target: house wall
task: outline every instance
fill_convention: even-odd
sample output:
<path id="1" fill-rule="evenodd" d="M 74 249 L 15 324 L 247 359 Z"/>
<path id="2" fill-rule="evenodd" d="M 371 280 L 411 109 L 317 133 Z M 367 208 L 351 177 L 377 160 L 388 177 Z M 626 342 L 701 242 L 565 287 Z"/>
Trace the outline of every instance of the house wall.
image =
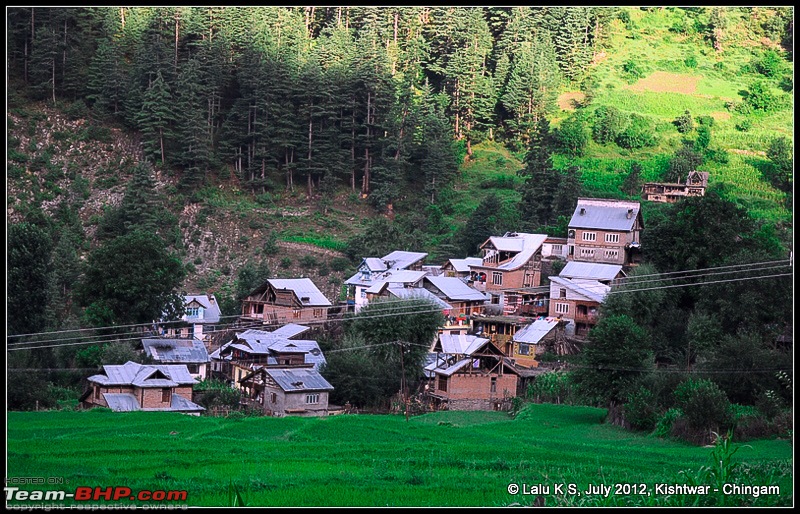
<path id="1" fill-rule="evenodd" d="M 267 414 L 275 416 L 286 416 L 286 409 L 305 409 L 306 413 L 298 414 L 292 413 L 288 415 L 314 416 L 327 416 L 328 400 L 329 393 L 326 391 L 306 391 L 285 393 L 281 388 L 267 384 L 265 388 L 263 402 L 263 409 Z M 315 404 L 306 404 L 306 394 L 319 394 L 319 403 Z M 272 394 L 275 393 L 275 402 L 272 401 Z"/>
<path id="2" fill-rule="evenodd" d="M 570 260 L 585 262 L 616 264 L 622 265 L 626 264 L 627 257 L 626 244 L 634 241 L 634 232 L 580 229 L 575 229 L 575 238 L 570 240 L 573 247 L 572 255 L 570 256 Z M 606 242 L 606 235 L 615 235 L 619 238 L 617 242 Z M 584 233 L 595 234 L 595 241 L 590 241 L 584 240 Z M 593 251 L 593 254 L 587 255 L 584 251 Z M 611 255 L 607 252 L 616 252 L 616 255 Z"/>
<path id="3" fill-rule="evenodd" d="M 276 321 L 280 323 L 296 323 L 306 321 L 324 320 L 327 316 L 328 306 L 308 306 L 296 309 L 291 306 L 287 306 L 275 305 L 263 303 L 263 313 L 257 313 L 256 308 L 258 304 L 254 302 L 250 302 L 248 307 L 244 307 L 246 313 L 243 317 L 251 319 L 255 319 L 272 322 Z"/>
<path id="4" fill-rule="evenodd" d="M 539 263 L 534 263 L 532 258 L 528 263 L 515 270 L 504 270 L 491 267 L 477 267 L 471 268 L 476 272 L 482 272 L 486 274 L 486 280 L 484 287 L 473 284 L 477 290 L 486 292 L 501 291 L 511 288 L 534 287 L 538 287 L 541 283 L 541 267 Z M 495 283 L 494 273 L 501 273 L 500 283 Z"/>
<path id="5" fill-rule="evenodd" d="M 107 403 L 102 395 L 104 393 L 131 393 L 139 397 L 134 391 L 134 386 L 119 386 L 105 387 L 95 383 L 91 383 L 92 392 L 85 402 L 95 406 L 108 407 Z M 99 398 L 95 398 L 95 394 L 96 388 L 99 388 L 100 392 Z"/>
<path id="6" fill-rule="evenodd" d="M 456 373 L 449 378 L 446 392 L 438 390 L 438 377 L 437 380 L 436 389 L 437 394 L 444 396 L 451 400 L 490 400 L 501 399 L 505 397 L 504 391 L 507 391 L 508 396 L 516 396 L 518 376 L 510 372 L 499 377 L 497 374 L 469 373 L 460 374 Z M 496 378 L 496 383 L 495 392 L 491 392 L 491 386 L 492 378 Z"/>

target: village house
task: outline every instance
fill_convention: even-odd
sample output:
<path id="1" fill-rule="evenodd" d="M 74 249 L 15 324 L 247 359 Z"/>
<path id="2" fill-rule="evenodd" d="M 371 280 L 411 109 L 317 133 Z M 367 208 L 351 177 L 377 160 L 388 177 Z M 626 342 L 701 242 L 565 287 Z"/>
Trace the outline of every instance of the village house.
<path id="1" fill-rule="evenodd" d="M 292 279 L 269 279 L 255 289 L 242 302 L 242 321 L 261 321 L 265 324 L 274 324 L 310 322 L 321 322 L 326 320 L 331 303 L 309 278 L 296 278 Z"/>
<path id="2" fill-rule="evenodd" d="M 435 408 L 446 408 L 450 410 L 502 410 L 510 406 L 509 400 L 517 395 L 517 389 L 519 374 L 498 349 L 487 339 L 472 335 L 454 334 L 441 334 L 432 349 L 431 362 L 425 368 L 426 374 L 432 378 L 426 389 L 426 396 Z"/>
<path id="3" fill-rule="evenodd" d="M 421 278 L 426 275 L 427 271 L 423 270 L 423 263 L 428 254 L 420 252 L 394 251 L 381 258 L 370 257 L 362 259 L 357 272 L 344 283 L 348 286 L 347 300 L 348 306 L 352 306 L 356 313 L 368 303 L 368 291 L 375 295 L 376 290 L 372 286 L 382 287 L 385 281 L 395 285 L 400 284 L 404 287 L 416 287 Z M 402 270 L 406 273 L 398 273 Z"/>
<path id="4" fill-rule="evenodd" d="M 547 316 L 549 311 L 549 286 L 538 286 L 540 287 L 511 289 L 504 291 L 504 298 L 505 300 L 502 311 L 502 315 L 507 316 L 513 316 L 534 317 Z"/>
<path id="5" fill-rule="evenodd" d="M 559 276 L 550 278 L 550 316 L 566 320 L 566 335 L 580 339 L 585 338 L 591 328 L 598 323 L 599 307 L 612 287 L 596 280 L 570 279 Z"/>
<path id="6" fill-rule="evenodd" d="M 305 367 L 279 368 L 259 367 L 241 379 L 241 383 L 245 396 L 258 406 L 268 415 L 280 417 L 288 415 L 305 416 L 328 416 L 329 394 L 334 388 L 318 371 L 309 366 Z"/>
<path id="7" fill-rule="evenodd" d="M 687 175 L 686 183 L 645 183 L 642 187 L 642 196 L 643 200 L 662 203 L 674 203 L 684 198 L 689 197 L 704 196 L 707 186 L 709 174 L 706 172 L 692 171 Z"/>
<path id="8" fill-rule="evenodd" d="M 639 202 L 607 199 L 579 198 L 573 215 L 568 226 L 568 261 L 576 261 L 615 264 L 626 266 L 637 264 L 640 258 L 641 240 L 641 232 L 644 226 Z"/>
<path id="9" fill-rule="evenodd" d="M 568 261 L 558 276 L 563 278 L 581 280 L 596 280 L 606 285 L 617 285 L 627 276 L 623 270 L 622 265 L 616 265 L 574 261 Z"/>
<path id="10" fill-rule="evenodd" d="M 122 365 L 103 365 L 103 374 L 94 375 L 88 378 L 88 390 L 80 397 L 81 405 L 86 408 L 106 407 L 116 412 L 137 411 L 169 411 L 198 415 L 206 409 L 192 402 L 192 389 L 197 380 L 191 375 L 185 365 L 145 365 L 129 361 Z"/>
<path id="11" fill-rule="evenodd" d="M 501 305 L 505 302 L 503 294 L 506 289 L 536 287 L 541 284 L 542 245 L 548 236 L 541 234 L 513 233 L 507 233 L 501 237 L 491 237 L 481 245 L 482 261 L 480 265 L 470 265 L 471 273 L 471 285 L 480 292 L 487 292 L 490 296 L 490 303 Z"/>
<path id="12" fill-rule="evenodd" d="M 549 317 L 545 317 L 534 321 L 528 325 L 515 332 L 511 339 L 512 343 L 512 352 L 509 356 L 517 367 L 529 368 L 538 367 L 540 362 L 536 359 L 538 354 L 543 353 L 547 342 L 554 341 L 558 335 L 559 328 L 563 331 L 566 322 L 557 318 Z"/>
<path id="13" fill-rule="evenodd" d="M 185 295 L 184 300 L 184 312 L 180 323 L 167 323 L 160 333 L 168 338 L 181 338 L 188 339 L 193 338 L 208 343 L 209 339 L 209 332 L 213 332 L 215 325 L 220 322 L 221 310 L 214 295 Z"/>
<path id="14" fill-rule="evenodd" d="M 423 278 L 422 287 L 448 303 L 452 307 L 445 313 L 446 319 L 445 330 L 460 332 L 466 334 L 469 329 L 471 316 L 482 313 L 488 298 L 485 294 L 469 286 L 459 278 L 442 276 L 427 276 Z"/>
<path id="15" fill-rule="evenodd" d="M 150 339 L 146 338 L 141 340 L 140 348 L 150 359 L 159 364 L 184 364 L 191 375 L 201 381 L 207 379 L 210 360 L 209 354 L 204 343 L 198 339 L 176 339 L 156 338 Z"/>
<path id="16" fill-rule="evenodd" d="M 537 319 L 536 317 L 518 316 L 508 316 L 500 314 L 488 313 L 481 315 L 475 315 L 472 319 L 472 327 L 469 333 L 485 338 L 488 338 L 492 344 L 502 352 L 505 356 L 510 358 L 513 354 L 513 336 L 519 331 Z"/>
<path id="17" fill-rule="evenodd" d="M 471 274 L 470 266 L 480 266 L 483 261 L 480 257 L 466 257 L 468 258 L 460 259 L 452 258 L 445 262 L 441 267 L 441 275 L 448 277 L 455 277 L 460 278 L 466 282 L 470 278 Z"/>
<path id="18" fill-rule="evenodd" d="M 309 328 L 291 324 L 271 332 L 249 329 L 234 335 L 232 340 L 224 344 L 210 355 L 217 375 L 223 377 L 236 388 L 240 388 L 242 378 L 250 374 L 253 370 L 263 367 L 309 366 L 318 371 L 326 361 L 317 341 L 293 339 Z"/>

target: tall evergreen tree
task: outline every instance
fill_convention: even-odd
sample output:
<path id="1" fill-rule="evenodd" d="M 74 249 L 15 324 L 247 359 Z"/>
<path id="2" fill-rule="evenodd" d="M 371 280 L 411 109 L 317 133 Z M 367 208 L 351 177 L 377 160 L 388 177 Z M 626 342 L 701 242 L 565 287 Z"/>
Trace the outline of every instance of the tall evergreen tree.
<path id="1" fill-rule="evenodd" d="M 559 176 L 552 163 L 552 138 L 549 128 L 549 122 L 545 117 L 541 117 L 537 123 L 531 137 L 525 159 L 525 167 L 518 173 L 527 179 L 522 188 L 522 198 L 520 204 L 520 209 L 522 216 L 522 222 L 527 229 L 535 229 L 541 226 L 551 224 L 556 218 L 553 209 L 553 199 L 559 185 Z"/>
<path id="2" fill-rule="evenodd" d="M 144 93 L 142 106 L 136 118 L 145 140 L 145 149 L 148 156 L 156 159 L 163 164 L 166 164 L 166 150 L 167 140 L 173 135 L 173 125 L 176 116 L 173 107 L 174 100 L 170 88 L 159 71 L 148 89 Z"/>

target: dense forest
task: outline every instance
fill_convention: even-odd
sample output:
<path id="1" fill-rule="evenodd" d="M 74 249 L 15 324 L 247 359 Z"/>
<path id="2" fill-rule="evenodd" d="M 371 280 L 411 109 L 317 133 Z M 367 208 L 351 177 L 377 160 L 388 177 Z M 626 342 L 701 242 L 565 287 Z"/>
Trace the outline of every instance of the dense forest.
<path id="1" fill-rule="evenodd" d="M 239 299 L 269 276 L 310 275 L 335 295 L 360 258 L 402 249 L 429 252 L 430 263 L 474 254 L 486 237 L 514 229 L 563 237 L 578 196 L 638 199 L 643 181 L 682 181 L 694 168 L 709 172 L 709 195 L 674 205 L 642 204 L 645 219 L 643 280 L 656 274 L 786 260 L 792 245 L 793 151 L 793 7 L 327 7 L 108 7 L 7 9 L 8 117 L 8 332 L 19 335 L 8 354 L 15 368 L 84 368 L 133 356 L 118 327 L 149 322 L 170 309 L 180 310 L 179 292 L 216 293 L 226 315 L 237 315 Z M 674 407 L 673 390 L 684 374 L 650 374 L 651 365 L 706 370 L 731 401 L 770 408 L 773 416 L 790 402 L 790 392 L 776 370 L 791 369 L 792 276 L 750 281 L 771 270 L 742 268 L 748 281 L 731 281 L 717 288 L 650 288 L 616 296 L 605 307 L 607 320 L 587 347 L 588 364 L 571 379 L 585 402 L 640 405 L 640 426 L 652 426 L 662 410 Z M 42 403 L 53 402 L 69 379 L 39 376 Z M 590 372 L 609 358 L 629 371 L 609 381 Z M 107 327 L 75 335 L 69 345 L 37 332 Z M 308 244 L 329 252 L 298 256 L 286 244 Z M 32 387 L 17 389 L 17 407 L 30 408 Z M 713 373 L 718 369 L 762 370 L 749 375 Z"/>

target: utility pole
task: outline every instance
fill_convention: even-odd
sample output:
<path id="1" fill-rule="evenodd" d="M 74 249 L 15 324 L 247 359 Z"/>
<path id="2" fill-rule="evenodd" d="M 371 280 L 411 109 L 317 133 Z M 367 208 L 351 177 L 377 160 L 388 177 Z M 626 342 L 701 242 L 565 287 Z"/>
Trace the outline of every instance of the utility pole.
<path id="1" fill-rule="evenodd" d="M 405 409 L 405 413 L 406 421 L 409 422 L 409 406 L 408 391 L 406 385 L 406 378 L 404 368 L 404 359 L 405 345 L 403 341 L 398 341 L 400 348 L 401 374 L 401 391 L 403 396 L 403 400 Z"/>

